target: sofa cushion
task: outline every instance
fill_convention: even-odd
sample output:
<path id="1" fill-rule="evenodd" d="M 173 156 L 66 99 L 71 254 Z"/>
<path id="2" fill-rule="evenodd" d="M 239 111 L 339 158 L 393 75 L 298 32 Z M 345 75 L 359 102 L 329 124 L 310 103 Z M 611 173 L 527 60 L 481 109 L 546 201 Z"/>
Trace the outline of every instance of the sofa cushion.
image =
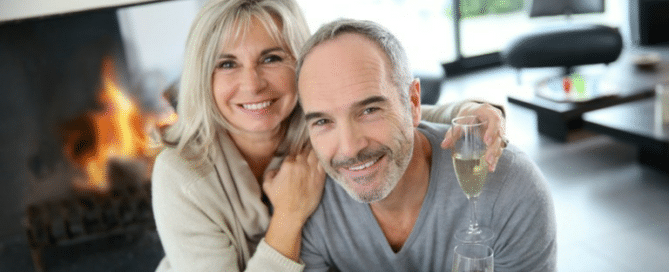
<path id="1" fill-rule="evenodd" d="M 513 40 L 502 53 L 503 60 L 507 64 L 516 68 L 561 66 L 568 67 L 579 65 L 613 62 L 618 58 L 622 50 L 622 37 L 616 28 L 600 25 L 570 25 L 538 30 L 521 36 Z"/>

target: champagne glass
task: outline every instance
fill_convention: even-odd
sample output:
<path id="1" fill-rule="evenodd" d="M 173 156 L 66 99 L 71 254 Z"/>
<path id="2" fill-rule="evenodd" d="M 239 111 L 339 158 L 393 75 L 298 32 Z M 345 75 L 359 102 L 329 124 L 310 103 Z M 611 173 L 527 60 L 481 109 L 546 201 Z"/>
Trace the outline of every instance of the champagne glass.
<path id="1" fill-rule="evenodd" d="M 484 157 L 486 146 L 483 137 L 487 123 L 479 119 L 475 116 L 463 116 L 452 120 L 453 127 L 451 132 L 456 134 L 454 148 L 452 154 L 453 163 L 457 179 L 461 188 L 468 199 L 470 204 L 470 223 L 468 228 L 456 231 L 455 238 L 460 241 L 466 243 L 480 243 L 492 239 L 493 235 L 489 228 L 479 226 L 477 218 L 476 207 L 478 198 L 486 181 L 488 170 L 488 165 Z"/>
<path id="2" fill-rule="evenodd" d="M 494 272 L 494 254 L 492 248 L 482 244 L 462 244 L 455 247 L 455 249 L 452 272 Z"/>

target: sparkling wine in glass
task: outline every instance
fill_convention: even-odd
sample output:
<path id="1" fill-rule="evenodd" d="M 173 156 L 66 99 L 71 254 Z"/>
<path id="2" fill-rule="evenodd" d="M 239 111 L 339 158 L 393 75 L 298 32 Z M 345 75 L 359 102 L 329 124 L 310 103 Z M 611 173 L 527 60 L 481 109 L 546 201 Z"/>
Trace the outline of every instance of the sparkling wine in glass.
<path id="1" fill-rule="evenodd" d="M 457 179 L 461 188 L 468 199 L 470 204 L 470 223 L 467 229 L 458 230 L 455 234 L 455 238 L 460 241 L 466 243 L 480 243 L 494 238 L 492 232 L 489 228 L 479 226 L 478 223 L 476 209 L 476 203 L 486 182 L 488 170 L 488 165 L 484 158 L 486 147 L 483 137 L 487 122 L 479 120 L 477 116 L 465 116 L 453 119 L 452 124 L 453 124 L 452 133 L 456 134 L 454 148 L 452 154 L 453 163 Z"/>
<path id="2" fill-rule="evenodd" d="M 455 250 L 452 271 L 455 272 L 494 272 L 494 254 L 491 247 L 481 244 L 462 244 L 455 247 Z"/>

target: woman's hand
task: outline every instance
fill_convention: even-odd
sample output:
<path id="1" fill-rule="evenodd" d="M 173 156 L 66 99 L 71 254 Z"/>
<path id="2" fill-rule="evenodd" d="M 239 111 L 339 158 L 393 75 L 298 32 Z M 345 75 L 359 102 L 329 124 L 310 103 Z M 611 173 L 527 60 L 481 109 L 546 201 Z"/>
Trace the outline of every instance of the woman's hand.
<path id="1" fill-rule="evenodd" d="M 274 214 L 281 214 L 290 216 L 305 222 L 307 219 L 316 208 L 320 201 L 324 187 L 325 173 L 314 152 L 311 148 L 308 148 L 300 154 L 286 157 L 278 170 L 268 171 L 264 178 L 263 189 L 274 207 Z"/>
<path id="2" fill-rule="evenodd" d="M 476 116 L 482 120 L 487 121 L 487 128 L 484 135 L 484 140 L 487 146 L 487 149 L 485 155 L 485 159 L 489 166 L 489 172 L 493 172 L 502 153 L 508 142 L 505 136 L 505 120 L 501 110 L 487 103 L 469 102 L 460 107 L 457 117 L 472 115 Z M 450 128 L 447 132 L 444 140 L 441 145 L 444 149 L 453 147 L 455 139 Z"/>
<path id="3" fill-rule="evenodd" d="M 281 254 L 295 261 L 299 261 L 299 256 L 301 240 L 301 229 L 309 217 L 316 209 L 321 199 L 324 187 L 325 173 L 312 148 L 308 148 L 298 155 L 286 157 L 278 170 L 269 171 L 264 175 L 263 189 L 273 206 L 274 210 L 265 238 L 266 242 Z"/>

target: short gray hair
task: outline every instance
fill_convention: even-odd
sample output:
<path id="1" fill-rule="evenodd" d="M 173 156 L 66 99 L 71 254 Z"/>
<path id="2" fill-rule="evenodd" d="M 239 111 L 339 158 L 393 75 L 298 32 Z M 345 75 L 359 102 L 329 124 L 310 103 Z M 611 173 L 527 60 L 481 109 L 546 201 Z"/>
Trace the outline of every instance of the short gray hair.
<path id="1" fill-rule="evenodd" d="M 400 96 L 404 101 L 408 101 L 408 89 L 413 78 L 406 53 L 400 42 L 389 30 L 377 23 L 365 20 L 342 19 L 338 19 L 320 27 L 305 44 L 302 49 L 297 63 L 296 72 L 296 80 L 299 81 L 299 77 L 304 60 L 315 47 L 324 42 L 332 40 L 343 34 L 350 33 L 362 35 L 378 45 L 384 52 L 391 66 L 391 78 L 396 87 L 400 90 Z"/>

